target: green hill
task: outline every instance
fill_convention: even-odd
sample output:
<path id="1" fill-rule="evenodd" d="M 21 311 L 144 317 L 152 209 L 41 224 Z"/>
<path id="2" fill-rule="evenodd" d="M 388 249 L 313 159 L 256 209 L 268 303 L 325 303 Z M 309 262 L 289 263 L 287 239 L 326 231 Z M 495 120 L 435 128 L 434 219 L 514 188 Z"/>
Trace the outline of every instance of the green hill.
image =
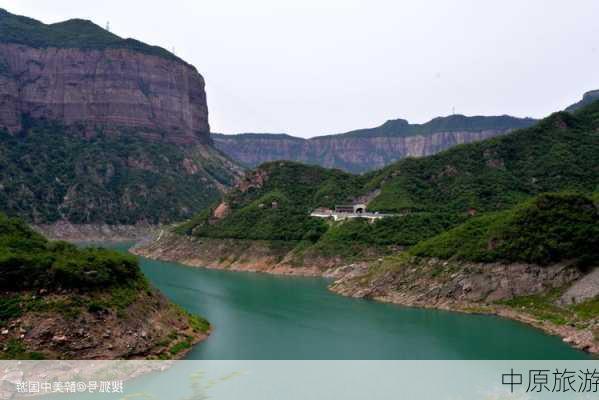
<path id="1" fill-rule="evenodd" d="M 402 160 L 382 170 L 359 176 L 290 162 L 275 162 L 262 165 L 249 175 L 247 181 L 223 199 L 229 209 L 216 219 L 214 213 L 215 206 L 178 228 L 178 232 L 201 237 L 290 241 L 310 241 L 316 250 L 331 255 L 344 253 L 354 255 L 367 247 L 411 246 L 461 224 L 473 215 L 477 215 L 464 229 L 501 218 L 491 213 L 509 209 L 541 193 L 559 191 L 576 191 L 589 194 L 599 189 L 599 101 L 574 113 L 556 113 L 531 127 L 519 130 L 503 137 L 457 147 L 430 157 Z M 310 211 L 318 207 L 327 207 L 361 197 L 370 197 L 369 210 L 397 213 L 402 215 L 377 221 L 371 224 L 358 220 L 339 223 L 326 222 L 309 216 Z M 529 261 L 544 262 L 543 257 L 530 255 Z"/>
<path id="2" fill-rule="evenodd" d="M 584 93 L 584 94 L 582 99 L 576 103 L 573 104 L 566 108 L 565 111 L 570 112 L 574 112 L 598 100 L 599 100 L 599 90 L 594 90 Z"/>
<path id="3" fill-rule="evenodd" d="M 332 207 L 336 204 L 349 200 L 361 187 L 363 178 L 337 170 L 328 170 L 322 167 L 310 166 L 292 162 L 274 162 L 262 165 L 253 174 L 249 174 L 244 182 L 226 196 L 223 201 L 229 208 L 228 214 L 223 219 L 214 219 L 213 214 L 214 207 L 198 215 L 188 223 L 178 228 L 179 232 L 191 233 L 196 236 L 223 238 L 266 240 L 298 240 L 309 239 L 315 242 L 328 227 L 322 220 L 309 217 L 309 213 L 316 207 Z"/>
<path id="4" fill-rule="evenodd" d="M 412 124 L 403 119 L 388 120 L 382 125 L 372 128 L 360 129 L 333 135 L 319 136 L 315 138 L 319 139 L 332 137 L 343 138 L 351 138 L 394 137 L 406 137 L 418 135 L 429 135 L 440 132 L 476 132 L 488 130 L 492 130 L 505 131 L 514 129 L 523 128 L 533 125 L 536 121 L 531 118 L 519 118 L 506 115 L 496 116 L 467 116 L 458 114 L 442 117 L 437 117 L 423 124 Z"/>
<path id="5" fill-rule="evenodd" d="M 173 144 L 147 141 L 122 129 L 120 135 L 100 134 L 91 139 L 82 138 L 77 127 L 68 128 L 59 124 L 37 123 L 20 136 L 14 136 L 0 129 L 0 210 L 12 216 L 20 216 L 33 223 L 52 223 L 63 218 L 75 224 L 97 223 L 114 224 L 133 224 L 143 221 L 154 224 L 181 220 L 189 217 L 194 211 L 208 206 L 220 196 L 219 186 L 229 185 L 233 179 L 229 161 L 215 150 L 208 147 L 183 149 Z M 190 174 L 185 163 L 193 165 L 195 172 Z"/>
<path id="6" fill-rule="evenodd" d="M 378 172 L 368 184 L 368 190 L 380 189 L 381 193 L 368 206 L 374 210 L 390 212 L 407 211 L 433 211 L 464 212 L 470 209 L 478 211 L 489 211 L 505 209 L 527 198 L 543 192 L 570 190 L 590 192 L 598 188 L 599 164 L 599 101 L 573 114 L 562 112 L 556 113 L 529 128 L 519 130 L 505 136 L 491 139 L 482 142 L 459 146 L 433 156 L 419 159 L 405 159 Z"/>
<path id="7" fill-rule="evenodd" d="M 185 62 L 172 53 L 158 46 L 151 46 L 134 39 L 124 39 L 104 29 L 88 20 L 80 19 L 74 19 L 52 24 L 45 24 L 34 19 L 9 13 L 5 10 L 0 8 L 0 37 L 2 42 L 18 44 L 39 48 L 55 47 L 60 48 L 72 48 L 101 50 L 111 48 L 127 49 L 178 61 Z"/>
<path id="8" fill-rule="evenodd" d="M 170 350 L 179 342 L 195 341 L 205 334 L 209 326 L 202 318 L 192 316 L 170 303 L 146 281 L 135 257 L 99 248 L 80 248 L 65 242 L 51 242 L 29 228 L 23 221 L 0 214 L 0 330 L 4 331 L 0 338 L 0 358 L 113 358 L 175 356 Z M 135 339 L 138 343 L 128 348 L 132 330 L 144 332 L 145 338 Z M 146 318 L 151 315 L 154 321 L 140 322 L 138 318 L 141 313 Z M 111 338 L 106 340 L 106 332 L 111 332 Z"/>
<path id="9" fill-rule="evenodd" d="M 457 227 L 416 245 L 410 251 L 412 255 L 446 259 L 453 258 L 466 261 L 485 262 L 505 261 L 510 262 L 523 262 L 539 264 L 548 264 L 565 260 L 578 259 L 582 262 L 599 260 L 599 211 L 590 198 L 576 194 L 560 194 L 543 194 L 512 209 L 496 213 L 492 213 L 472 219 Z"/>

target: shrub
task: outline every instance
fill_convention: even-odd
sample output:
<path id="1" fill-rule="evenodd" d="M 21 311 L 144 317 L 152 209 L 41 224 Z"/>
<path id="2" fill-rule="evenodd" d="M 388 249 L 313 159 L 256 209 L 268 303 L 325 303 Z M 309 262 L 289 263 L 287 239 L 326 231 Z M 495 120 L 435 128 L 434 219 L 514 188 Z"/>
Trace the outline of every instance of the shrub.
<path id="1" fill-rule="evenodd" d="M 454 257 L 459 259 L 484 262 L 501 261 L 521 261 L 530 263 L 547 264 L 569 259 L 577 259 L 581 264 L 596 263 L 599 258 L 599 214 L 591 199 L 583 195 L 571 193 L 549 193 L 541 195 L 510 210 L 486 215 L 476 218 L 413 247 L 411 253 L 418 256 L 438 257 L 446 259 Z"/>
<path id="2" fill-rule="evenodd" d="M 73 245 L 63 242 L 50 242 L 32 230 L 23 222 L 17 219 L 8 218 L 0 213 L 0 288 L 10 290 L 45 288 L 67 288 L 90 289 L 115 285 L 120 286 L 128 286 L 143 280 L 136 258 L 130 255 L 123 255 L 116 252 L 98 248 L 90 248 L 80 249 Z"/>

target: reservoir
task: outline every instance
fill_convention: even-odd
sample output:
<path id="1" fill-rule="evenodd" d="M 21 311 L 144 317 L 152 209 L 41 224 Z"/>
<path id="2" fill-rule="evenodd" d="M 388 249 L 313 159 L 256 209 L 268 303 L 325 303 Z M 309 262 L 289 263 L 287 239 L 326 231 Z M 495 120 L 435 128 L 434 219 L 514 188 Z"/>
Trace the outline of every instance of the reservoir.
<path id="1" fill-rule="evenodd" d="M 332 359 L 336 360 L 353 359 L 377 360 L 390 359 L 590 359 L 590 355 L 567 346 L 559 337 L 547 335 L 538 330 L 521 323 L 493 316 L 463 314 L 445 311 L 411 308 L 336 295 L 327 290 L 328 281 L 321 278 L 306 278 L 194 268 L 174 263 L 151 260 L 140 257 L 141 268 L 150 281 L 169 298 L 189 311 L 204 316 L 213 324 L 213 331 L 207 340 L 195 346 L 188 355 L 187 359 L 238 359 L 257 360 Z M 106 247 L 126 252 L 128 245 L 100 243 Z"/>

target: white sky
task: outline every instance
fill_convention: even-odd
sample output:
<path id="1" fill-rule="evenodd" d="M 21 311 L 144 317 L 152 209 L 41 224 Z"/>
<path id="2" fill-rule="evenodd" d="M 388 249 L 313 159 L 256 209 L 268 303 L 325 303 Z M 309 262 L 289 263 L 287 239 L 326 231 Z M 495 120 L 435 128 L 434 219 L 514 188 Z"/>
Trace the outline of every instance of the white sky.
<path id="1" fill-rule="evenodd" d="M 424 122 L 436 116 L 450 114 L 454 105 L 457 113 L 490 115 L 501 114 L 541 117 L 577 101 L 585 91 L 599 88 L 599 0 L 497 0 L 493 1 L 469 0 L 368 1 L 354 0 L 200 0 L 141 1 L 121 0 L 1 0 L 0 6 L 13 13 L 24 15 L 49 23 L 77 17 L 89 19 L 102 26 L 108 21 L 114 33 L 171 49 L 175 47 L 177 55 L 194 64 L 206 79 L 211 128 L 215 132 L 283 132 L 306 137 L 379 125 L 388 119 L 404 118 L 412 122 Z"/>

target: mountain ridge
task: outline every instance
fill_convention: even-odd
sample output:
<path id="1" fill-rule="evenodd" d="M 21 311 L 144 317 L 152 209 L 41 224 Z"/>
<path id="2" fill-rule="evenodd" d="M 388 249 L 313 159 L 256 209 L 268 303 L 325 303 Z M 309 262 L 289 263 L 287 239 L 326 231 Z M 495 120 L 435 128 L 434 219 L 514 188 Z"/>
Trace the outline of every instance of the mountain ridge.
<path id="1" fill-rule="evenodd" d="M 242 134 L 234 135 L 212 134 L 215 146 L 234 159 L 247 166 L 254 167 L 264 162 L 279 160 L 299 161 L 327 167 L 344 169 L 349 172 L 360 173 L 383 167 L 404 157 L 420 157 L 436 153 L 454 145 L 472 142 L 503 134 L 515 129 L 532 125 L 536 120 L 528 118 L 518 118 L 505 115 L 496 117 L 452 115 L 445 117 L 437 117 L 424 124 L 411 124 L 405 119 L 389 120 L 376 127 L 355 130 L 343 133 L 319 136 L 306 139 L 295 137 L 285 134 Z"/>
<path id="2" fill-rule="evenodd" d="M 74 48 L 102 50 L 110 48 L 117 48 L 128 49 L 177 61 L 196 69 L 191 65 L 162 47 L 149 45 L 132 38 L 123 38 L 99 26 L 92 21 L 86 19 L 76 18 L 50 24 L 46 24 L 29 17 L 13 14 L 0 7 L 0 36 L 4 42 L 18 44 L 38 48 L 56 47 L 61 48 Z"/>

